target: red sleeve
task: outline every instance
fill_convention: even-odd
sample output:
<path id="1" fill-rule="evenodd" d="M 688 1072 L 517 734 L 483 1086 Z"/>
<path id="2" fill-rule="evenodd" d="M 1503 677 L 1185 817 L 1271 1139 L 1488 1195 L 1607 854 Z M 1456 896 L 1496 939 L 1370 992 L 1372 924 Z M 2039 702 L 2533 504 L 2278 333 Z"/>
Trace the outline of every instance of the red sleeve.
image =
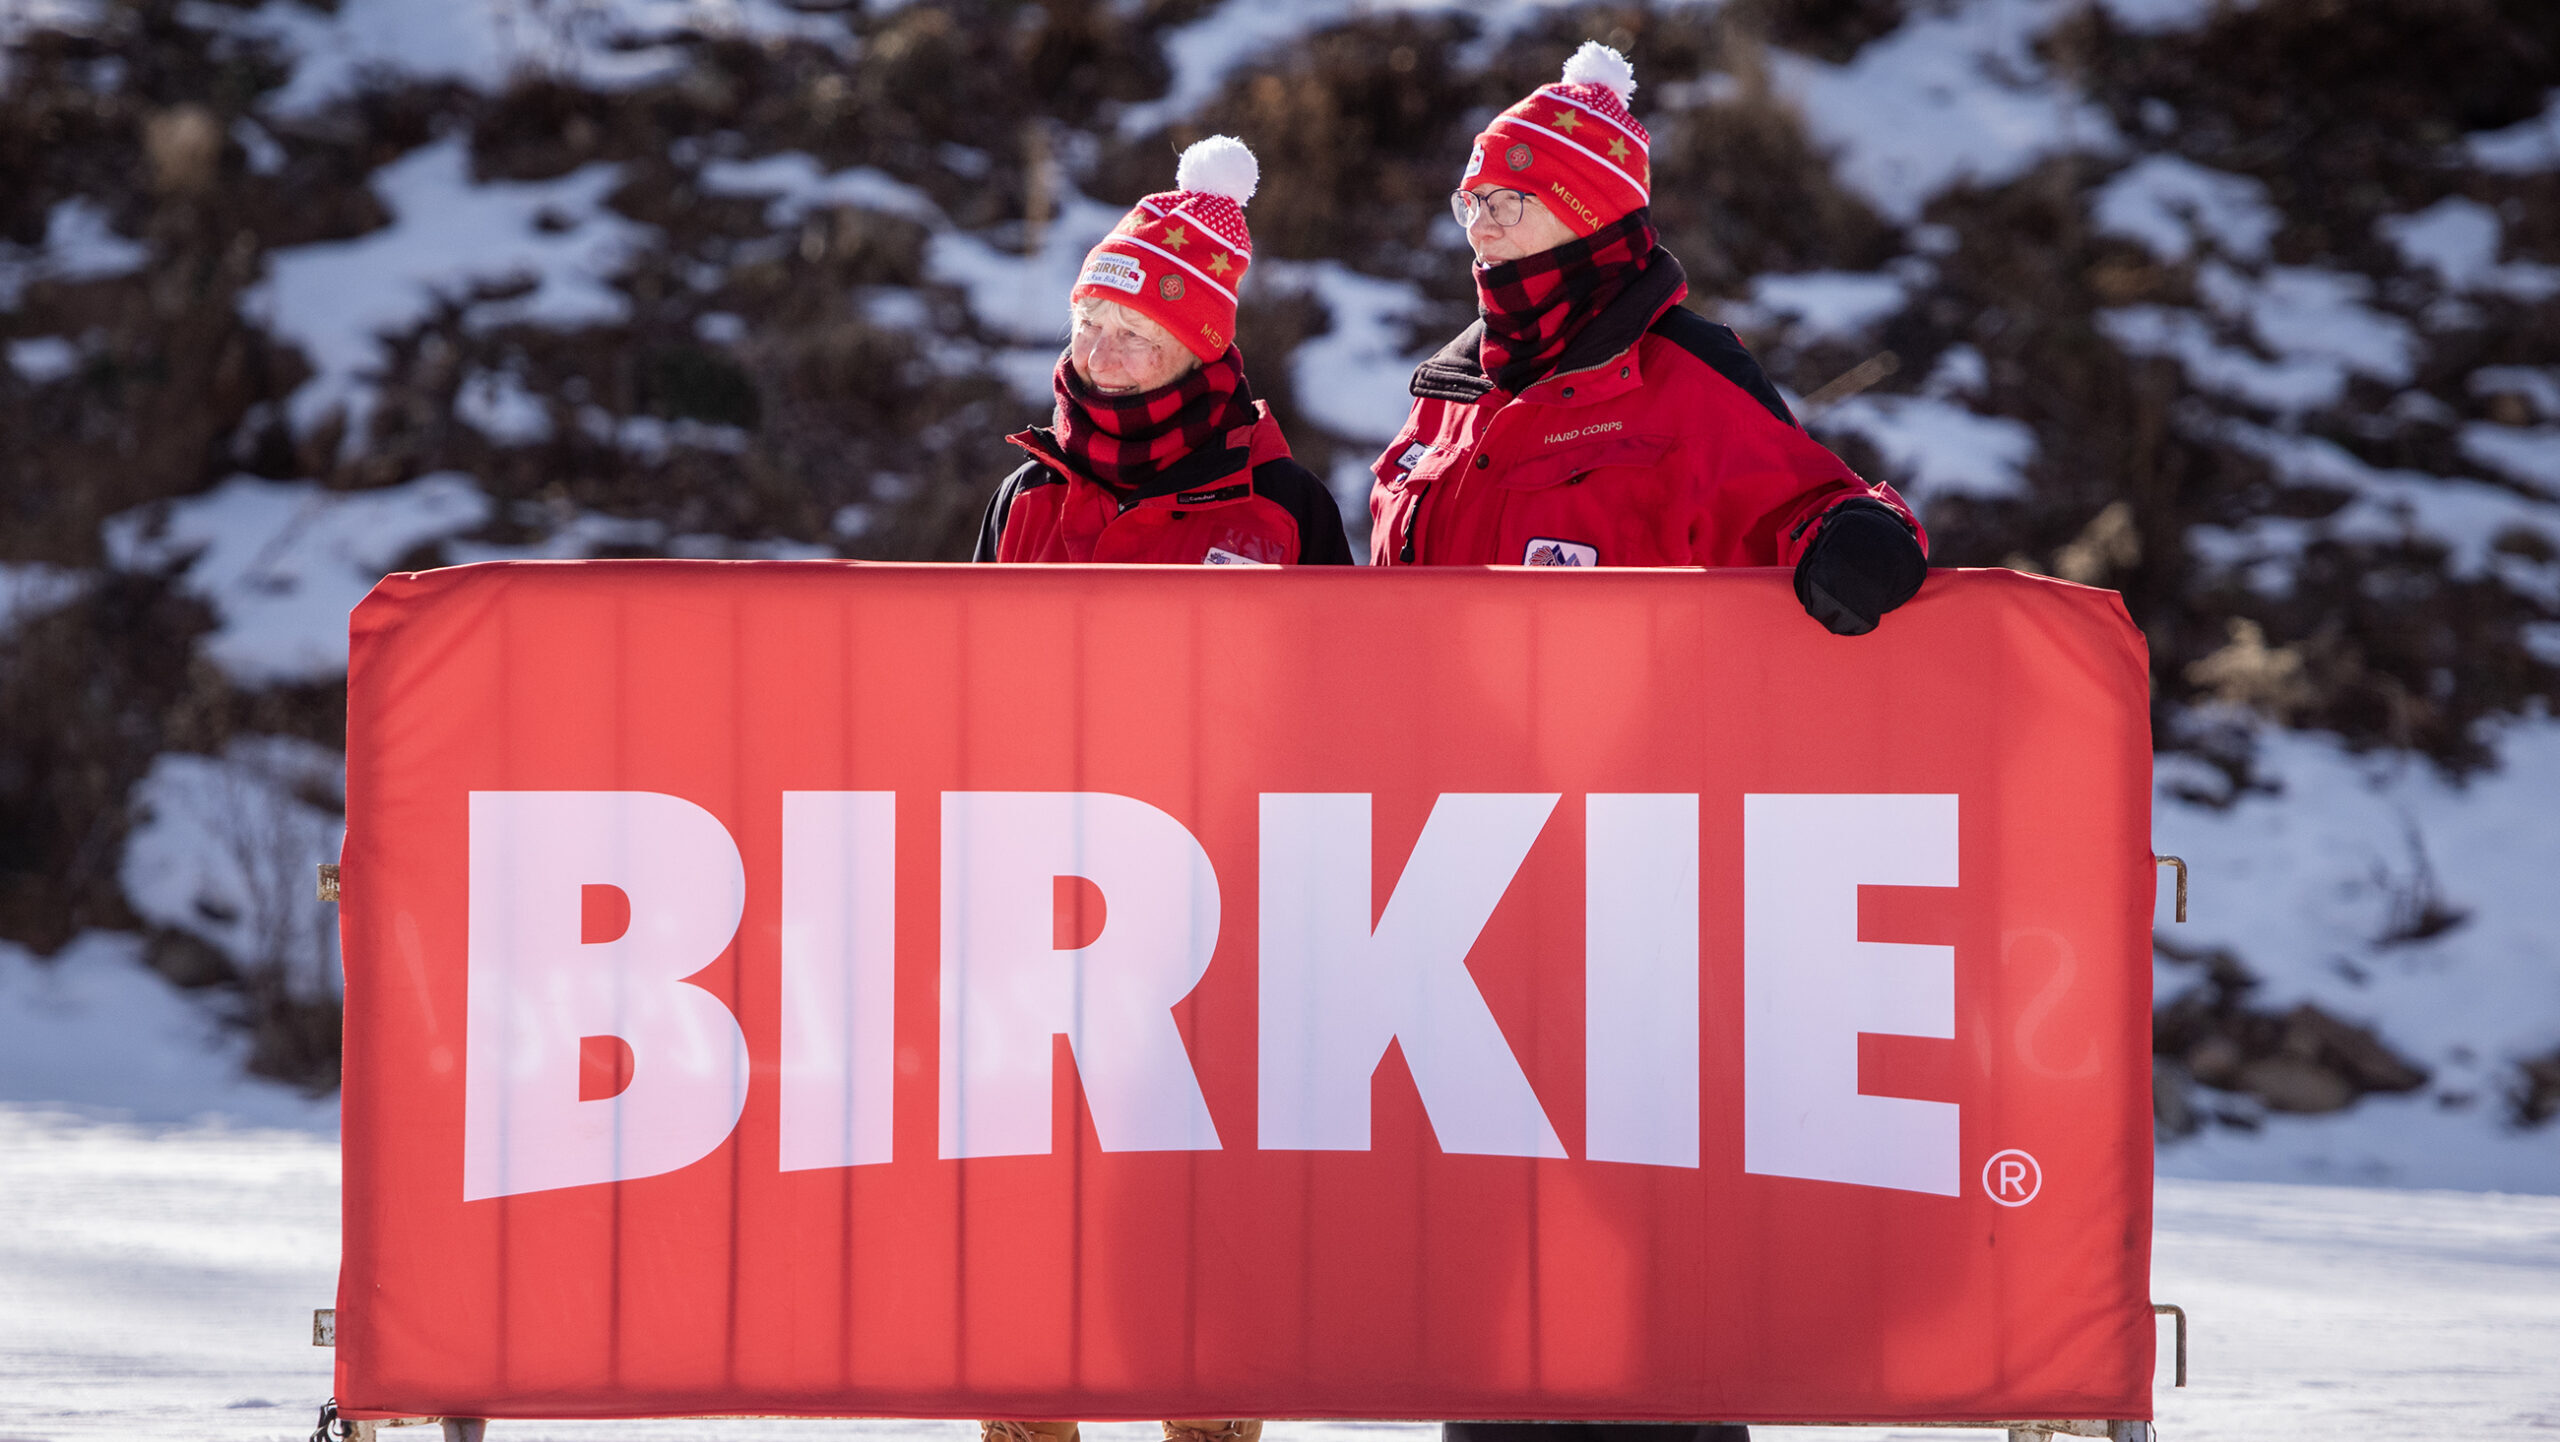
<path id="1" fill-rule="evenodd" d="M 1792 566 L 1811 543 L 1819 517 L 1846 500 L 1865 496 L 1887 505 L 1910 526 L 1926 555 L 1927 536 L 1914 511 L 1889 484 L 1868 482 L 1803 430 L 1779 420 L 1721 378 L 1701 378 L 1708 392 L 1683 443 L 1700 490 L 1690 535 L 1693 562 L 1708 566 Z"/>

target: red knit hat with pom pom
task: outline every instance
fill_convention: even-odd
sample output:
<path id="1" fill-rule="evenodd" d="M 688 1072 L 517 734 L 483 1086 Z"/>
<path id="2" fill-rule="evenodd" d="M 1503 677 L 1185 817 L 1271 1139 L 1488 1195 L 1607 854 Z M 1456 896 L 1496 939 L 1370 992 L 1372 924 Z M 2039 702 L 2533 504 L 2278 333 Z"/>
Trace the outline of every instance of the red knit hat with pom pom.
<path id="1" fill-rule="evenodd" d="M 1251 260 L 1252 245 L 1242 208 L 1259 183 L 1258 163 L 1248 148 L 1232 136 L 1212 136 L 1189 147 L 1179 160 L 1175 190 L 1146 196 L 1133 207 L 1118 227 L 1088 254 L 1070 299 L 1107 299 L 1138 310 L 1161 325 L 1204 362 L 1216 359 L 1231 345 L 1236 323 L 1237 291 Z"/>
<path id="2" fill-rule="evenodd" d="M 1636 87 L 1631 64 L 1616 49 L 1587 41 L 1565 64 L 1559 82 L 1540 87 L 1496 118 L 1476 139 L 1461 186 L 1468 189 L 1490 181 L 1534 194 L 1579 235 L 1587 235 L 1650 203 L 1649 134 L 1626 108 Z"/>

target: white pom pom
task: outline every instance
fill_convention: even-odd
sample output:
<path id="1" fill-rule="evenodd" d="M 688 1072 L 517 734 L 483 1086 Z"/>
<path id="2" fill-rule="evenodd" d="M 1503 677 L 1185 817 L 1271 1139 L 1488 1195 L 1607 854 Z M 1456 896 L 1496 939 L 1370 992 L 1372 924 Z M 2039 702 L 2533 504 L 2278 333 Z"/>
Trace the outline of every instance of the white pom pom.
<path id="1" fill-rule="evenodd" d="M 1177 167 L 1176 183 L 1177 189 L 1202 191 L 1228 198 L 1240 205 L 1248 201 L 1258 187 L 1259 165 L 1251 151 L 1237 138 L 1222 135 L 1206 138 L 1185 149 Z"/>
<path id="2" fill-rule="evenodd" d="M 1596 83 L 1616 93 L 1622 106 L 1629 103 L 1637 86 L 1631 64 L 1619 51 L 1595 41 L 1586 41 L 1564 64 L 1561 80 L 1567 85 Z"/>

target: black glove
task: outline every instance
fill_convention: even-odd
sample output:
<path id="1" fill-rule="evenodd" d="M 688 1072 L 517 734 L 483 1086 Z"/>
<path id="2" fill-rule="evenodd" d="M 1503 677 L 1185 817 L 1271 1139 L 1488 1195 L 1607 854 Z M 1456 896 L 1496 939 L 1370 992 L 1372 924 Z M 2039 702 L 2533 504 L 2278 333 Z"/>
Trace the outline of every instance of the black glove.
<path id="1" fill-rule="evenodd" d="M 1837 635 L 1860 635 L 1875 629 L 1883 614 L 1905 603 L 1918 591 L 1927 571 L 1927 560 L 1906 522 L 1880 501 L 1861 497 L 1845 501 L 1823 516 L 1813 540 L 1797 564 L 1794 574 L 1795 592 L 1807 612 Z"/>

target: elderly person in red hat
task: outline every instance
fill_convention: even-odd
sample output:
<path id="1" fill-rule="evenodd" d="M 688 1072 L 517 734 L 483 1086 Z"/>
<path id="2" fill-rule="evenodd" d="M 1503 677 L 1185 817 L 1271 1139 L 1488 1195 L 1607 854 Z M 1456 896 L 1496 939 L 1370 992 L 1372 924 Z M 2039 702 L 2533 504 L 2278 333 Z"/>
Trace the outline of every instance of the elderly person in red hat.
<path id="1" fill-rule="evenodd" d="M 1791 566 L 1802 606 L 1833 633 L 1859 635 L 1916 593 L 1926 573 L 1925 533 L 1890 486 L 1869 484 L 1801 429 L 1778 392 L 1730 330 L 1680 307 L 1688 288 L 1680 264 L 1659 244 L 1649 216 L 1649 134 L 1627 109 L 1636 86 L 1631 65 L 1614 49 L 1586 42 L 1551 83 L 1497 116 L 1476 139 L 1453 206 L 1474 251 L 1480 319 L 1415 371 L 1410 419 L 1374 468 L 1372 555 L 1378 565 Z"/>
<path id="2" fill-rule="evenodd" d="M 1234 343 L 1238 288 L 1251 262 L 1252 246 L 1242 207 L 1258 184 L 1258 163 L 1241 141 L 1218 135 L 1184 151 L 1173 191 L 1146 196 L 1089 254 L 1071 295 L 1072 329 L 1054 378 L 1054 423 L 1009 437 L 1029 458 L 1002 483 L 984 515 L 974 559 L 982 561 L 1252 564 L 1349 564 L 1352 559 L 1336 505 L 1323 483 L 1294 459 L 1267 404 L 1254 399 Z"/>
<path id="3" fill-rule="evenodd" d="M 1251 151 L 1231 137 L 1211 137 L 1183 152 L 1173 191 L 1147 196 L 1089 253 L 1071 297 L 1072 325 L 1067 348 L 1054 371 L 1055 419 L 1008 438 L 1029 457 L 1000 487 L 985 513 L 975 557 L 979 561 L 1251 564 L 1352 563 L 1336 503 L 1320 480 L 1293 459 L 1267 404 L 1253 399 L 1234 341 L 1238 286 L 1252 258 L 1243 208 L 1259 181 Z M 1256 1442 L 1263 1424 L 1256 1419 L 1165 1420 L 1166 1442 Z M 982 1421 L 982 1442 L 1077 1442 L 1077 1421 Z"/>

